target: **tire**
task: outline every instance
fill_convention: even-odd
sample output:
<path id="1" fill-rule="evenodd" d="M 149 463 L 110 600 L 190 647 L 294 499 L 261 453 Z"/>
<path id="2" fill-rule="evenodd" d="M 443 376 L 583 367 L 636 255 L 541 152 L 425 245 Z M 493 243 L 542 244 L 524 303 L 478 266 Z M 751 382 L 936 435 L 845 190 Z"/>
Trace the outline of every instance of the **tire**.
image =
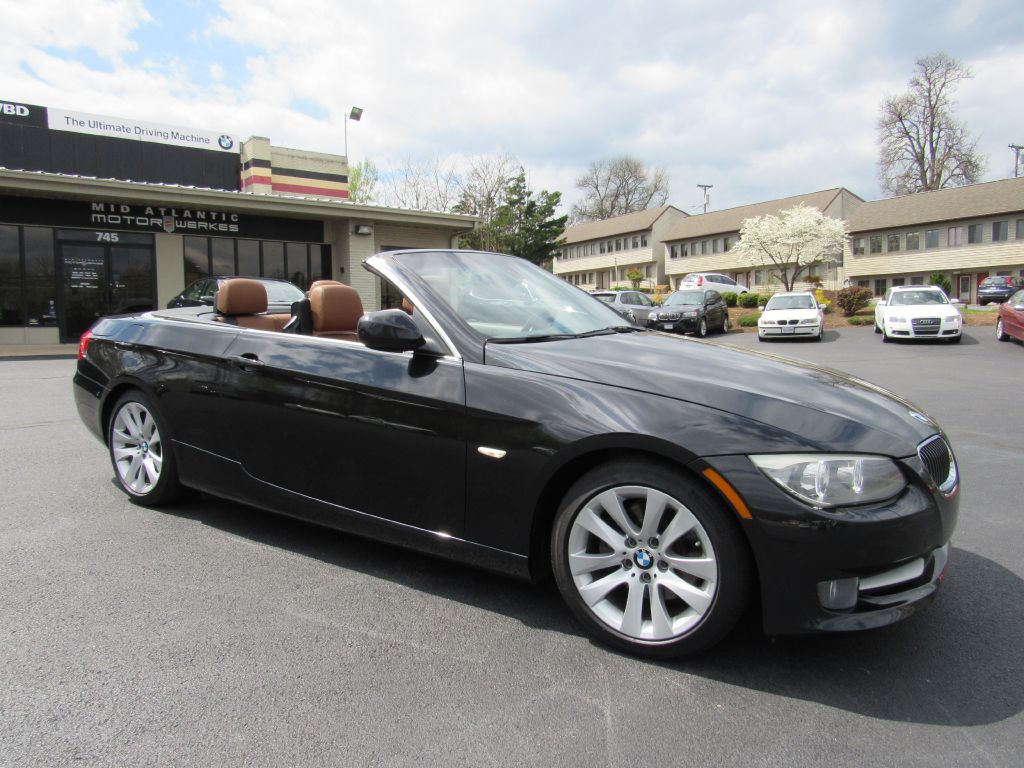
<path id="1" fill-rule="evenodd" d="M 721 333 L 725 334 L 729 332 L 730 326 L 728 314 L 725 314 L 722 322 L 721 329 Z"/>
<path id="2" fill-rule="evenodd" d="M 626 460 L 602 465 L 585 474 L 570 488 L 556 515 L 552 532 L 552 567 L 564 601 L 585 629 L 598 641 L 630 653 L 653 658 L 672 658 L 695 653 L 714 645 L 730 631 L 743 612 L 751 589 L 752 573 L 751 558 L 739 526 L 715 496 L 679 471 L 650 461 Z M 657 501 L 649 518 L 645 515 L 650 501 Z"/>
<path id="3" fill-rule="evenodd" d="M 758 341 L 761 342 L 765 342 L 766 340 L 767 339 L 759 334 L 761 333 L 758 333 Z"/>
<path id="4" fill-rule="evenodd" d="M 708 328 L 706 318 L 701 317 L 699 321 L 698 326 L 696 332 L 696 336 L 703 338 L 707 336 L 708 332 Z"/>
<path id="5" fill-rule="evenodd" d="M 962 333 L 958 335 L 949 339 L 949 343 L 952 344 L 957 344 L 961 343 L 962 337 Z"/>
<path id="6" fill-rule="evenodd" d="M 995 328 L 995 332 L 997 340 L 1002 341 L 1007 341 L 1011 338 L 1005 331 L 1004 324 L 1002 318 L 998 318 Z"/>
<path id="7" fill-rule="evenodd" d="M 817 342 L 821 342 L 823 339 L 823 335 L 824 331 L 823 326 L 819 326 L 819 333 L 814 337 L 814 341 Z"/>
<path id="8" fill-rule="evenodd" d="M 183 489 L 179 482 L 175 458 L 166 426 L 156 407 L 142 391 L 132 390 L 122 395 L 115 404 L 107 430 L 107 445 L 117 483 L 133 502 L 149 507 L 170 503 L 181 496 Z"/>
<path id="9" fill-rule="evenodd" d="M 883 343 L 890 343 L 892 340 L 885 331 L 883 328 L 881 332 L 882 334 L 882 339 Z"/>
<path id="10" fill-rule="evenodd" d="M 882 334 L 883 332 L 881 328 L 879 327 L 877 323 L 875 323 L 874 326 L 874 333 L 877 334 Z"/>

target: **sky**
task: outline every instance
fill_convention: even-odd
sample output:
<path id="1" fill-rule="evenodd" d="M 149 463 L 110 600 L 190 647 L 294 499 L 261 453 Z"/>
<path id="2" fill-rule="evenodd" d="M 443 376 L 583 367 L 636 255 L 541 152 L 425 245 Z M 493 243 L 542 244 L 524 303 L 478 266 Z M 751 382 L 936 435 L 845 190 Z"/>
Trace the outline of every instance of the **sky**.
<path id="1" fill-rule="evenodd" d="M 876 170 L 876 122 L 883 97 L 905 90 L 917 58 L 942 50 L 967 64 L 976 75 L 956 91 L 957 115 L 966 122 L 988 160 L 984 181 L 1013 176 L 1012 143 L 1024 145 L 1024 4 L 1017 0 L 904 0 L 733 2 L 615 0 L 483 2 L 479 0 L 400 1 L 154 0 L 0 0 L 0 99 L 238 135 L 269 137 L 273 145 L 344 154 L 344 119 L 353 105 L 365 109 L 361 122 L 348 124 L 349 160 L 371 159 L 384 171 L 410 161 L 464 164 L 471 158 L 507 152 L 525 166 L 531 188 L 561 191 L 566 208 L 580 196 L 574 181 L 592 161 L 628 154 L 669 171 L 671 204 L 690 213 L 700 212 L 703 198 L 697 184 L 711 184 L 709 207 L 716 210 L 843 185 L 867 200 L 881 197 Z"/>

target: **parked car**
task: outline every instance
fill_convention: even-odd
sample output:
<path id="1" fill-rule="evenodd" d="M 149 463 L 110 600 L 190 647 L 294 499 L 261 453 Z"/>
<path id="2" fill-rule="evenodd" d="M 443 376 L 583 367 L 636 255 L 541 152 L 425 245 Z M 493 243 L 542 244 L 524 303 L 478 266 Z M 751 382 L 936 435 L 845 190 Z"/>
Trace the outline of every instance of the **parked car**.
<path id="1" fill-rule="evenodd" d="M 884 343 L 895 339 L 944 339 L 952 343 L 960 343 L 963 322 L 959 311 L 951 303 L 943 290 L 936 286 L 895 286 L 888 290 L 883 300 L 879 301 L 875 309 L 875 332 L 882 334 Z"/>
<path id="2" fill-rule="evenodd" d="M 710 330 L 726 333 L 729 328 L 728 308 L 720 293 L 710 289 L 695 289 L 693 290 L 680 290 L 673 293 L 665 300 L 660 309 L 653 310 L 649 315 L 648 324 L 650 328 L 678 333 L 694 333 L 699 337 L 705 337 Z"/>
<path id="3" fill-rule="evenodd" d="M 809 292 L 776 293 L 768 301 L 762 314 L 758 319 L 758 340 L 775 339 L 810 338 L 820 342 L 823 337 L 824 318 L 822 309 L 817 302 L 815 295 Z"/>
<path id="4" fill-rule="evenodd" d="M 607 304 L 624 316 L 641 325 L 646 325 L 651 311 L 655 306 L 652 300 L 645 294 L 639 291 L 629 290 L 627 291 L 597 291 L 590 294 L 594 297 Z"/>
<path id="5" fill-rule="evenodd" d="M 213 306 L 216 294 L 223 282 L 235 278 L 232 276 L 214 276 L 199 279 L 189 284 L 182 293 L 171 299 L 167 304 L 167 308 L 194 306 Z M 292 303 L 305 298 L 305 293 L 291 282 L 279 279 L 260 277 L 246 278 L 256 280 L 263 284 L 267 291 L 268 311 L 275 313 L 288 313 Z"/>
<path id="6" fill-rule="evenodd" d="M 1001 341 L 1007 341 L 1013 338 L 1024 342 L 1024 289 L 1020 289 L 1005 302 L 999 308 L 995 331 L 997 339 Z"/>
<path id="7" fill-rule="evenodd" d="M 707 288 L 716 290 L 722 293 L 732 292 L 738 294 L 749 292 L 746 286 L 721 273 L 695 272 L 686 275 L 679 284 L 678 289 L 691 288 Z"/>
<path id="8" fill-rule="evenodd" d="M 981 281 L 978 288 L 978 303 L 983 306 L 991 302 L 1004 302 L 1022 287 L 1012 276 L 990 276 Z"/>
<path id="9" fill-rule="evenodd" d="M 412 304 L 412 314 L 397 308 L 364 313 L 356 290 L 341 284 L 318 285 L 309 292 L 314 321 L 310 335 L 281 333 L 255 305 L 251 280 L 222 286 L 216 307 L 167 309 L 99 321 L 82 337 L 73 389 L 80 418 L 108 450 L 116 483 L 136 504 L 169 504 L 187 487 L 367 537 L 367 549 L 382 561 L 396 556 L 386 545 L 404 546 L 533 581 L 551 572 L 569 609 L 587 631 L 608 645 L 650 657 L 674 657 L 708 648 L 731 631 L 755 591 L 768 633 L 843 631 L 889 624 L 909 615 L 934 595 L 943 578 L 960 500 L 957 463 L 943 430 L 920 409 L 874 385 L 828 370 L 637 328 L 603 304 L 526 260 L 495 254 L 441 249 L 377 253 L 364 266 Z"/>

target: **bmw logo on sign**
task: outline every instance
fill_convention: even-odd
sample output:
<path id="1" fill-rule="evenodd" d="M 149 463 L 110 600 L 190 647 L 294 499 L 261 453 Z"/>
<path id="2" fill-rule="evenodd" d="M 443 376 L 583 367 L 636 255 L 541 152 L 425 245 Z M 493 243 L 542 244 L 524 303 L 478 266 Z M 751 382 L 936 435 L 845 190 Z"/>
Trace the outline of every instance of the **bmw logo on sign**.
<path id="1" fill-rule="evenodd" d="M 228 150 L 232 148 L 234 143 L 232 138 L 227 135 L 223 135 L 219 138 L 218 142 L 221 148 Z"/>
<path id="2" fill-rule="evenodd" d="M 649 569 L 653 563 L 653 556 L 647 549 L 638 549 L 634 555 L 634 560 L 637 566 L 642 569 Z"/>

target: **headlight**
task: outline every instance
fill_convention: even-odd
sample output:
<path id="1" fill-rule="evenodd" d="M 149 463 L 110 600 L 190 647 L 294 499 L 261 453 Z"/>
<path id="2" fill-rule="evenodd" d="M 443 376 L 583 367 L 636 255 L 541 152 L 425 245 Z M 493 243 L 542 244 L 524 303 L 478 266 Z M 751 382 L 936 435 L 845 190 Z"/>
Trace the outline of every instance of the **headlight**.
<path id="1" fill-rule="evenodd" d="M 817 318 L 813 318 L 811 319 L 804 319 L 800 321 L 799 325 L 811 325 L 818 324 Z"/>
<path id="2" fill-rule="evenodd" d="M 753 455 L 749 457 L 758 469 L 788 493 L 815 507 L 849 506 L 882 501 L 898 494 L 906 485 L 906 480 L 897 465 L 888 458 L 877 456 L 814 454 L 779 454 L 775 455 Z"/>
<path id="3" fill-rule="evenodd" d="M 684 316 L 691 317 L 693 317 L 697 315 L 697 311 L 688 311 L 684 313 Z"/>
<path id="4" fill-rule="evenodd" d="M 892 317 L 887 318 L 890 323 L 907 323 L 906 318 L 902 317 L 894 316 L 890 316 Z"/>

